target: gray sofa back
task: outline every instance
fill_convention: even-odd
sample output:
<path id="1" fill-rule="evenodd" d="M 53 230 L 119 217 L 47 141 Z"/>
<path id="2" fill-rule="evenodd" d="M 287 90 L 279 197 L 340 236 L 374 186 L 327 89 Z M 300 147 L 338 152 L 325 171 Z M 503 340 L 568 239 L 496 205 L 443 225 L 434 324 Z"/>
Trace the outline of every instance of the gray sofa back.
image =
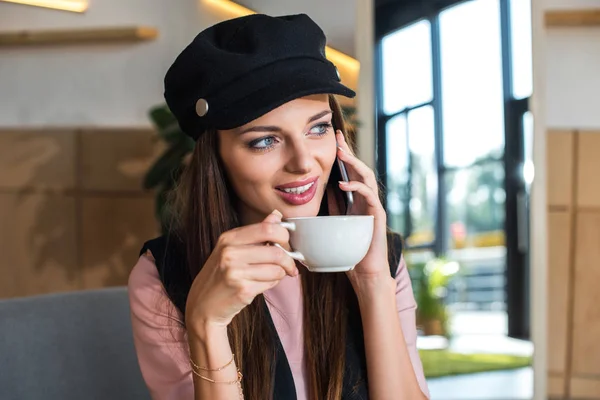
<path id="1" fill-rule="evenodd" d="M 121 287 L 12 299 L 0 300 L 0 400 L 17 400 L 42 399 L 46 400 L 119 399 L 133 400 L 150 398 L 140 373 L 132 338 L 127 291 L 125 287 Z"/>

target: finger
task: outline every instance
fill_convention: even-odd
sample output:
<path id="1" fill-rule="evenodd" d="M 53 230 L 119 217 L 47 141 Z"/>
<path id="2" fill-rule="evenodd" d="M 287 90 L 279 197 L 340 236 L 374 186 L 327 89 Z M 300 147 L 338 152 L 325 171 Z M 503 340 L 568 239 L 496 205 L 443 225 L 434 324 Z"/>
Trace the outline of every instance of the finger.
<path id="1" fill-rule="evenodd" d="M 239 249 L 240 253 L 238 257 L 240 260 L 244 260 L 248 265 L 263 264 L 271 264 L 280 266 L 289 276 L 297 276 L 298 272 L 296 265 L 293 259 L 289 256 L 281 249 L 275 246 L 253 245 L 248 245 Z"/>
<path id="2" fill-rule="evenodd" d="M 261 244 L 267 242 L 278 243 L 285 246 L 289 241 L 289 232 L 278 223 L 281 221 L 281 214 L 277 211 L 273 211 L 263 222 L 233 229 L 222 234 L 219 240 L 221 246 L 235 246 L 255 244 Z"/>
<path id="3" fill-rule="evenodd" d="M 263 221 L 263 222 L 274 223 L 280 223 L 283 216 L 280 211 L 279 212 L 276 208 L 275 210 L 273 210 L 271 214 L 269 214 Z"/>
<path id="4" fill-rule="evenodd" d="M 377 209 L 382 208 L 380 200 L 377 194 L 368 186 L 364 183 L 356 181 L 345 182 L 341 181 L 339 183 L 340 188 L 344 191 L 349 191 L 358 192 L 366 201 L 369 206 Z"/>
<path id="5" fill-rule="evenodd" d="M 343 138 L 343 136 L 340 132 L 337 136 L 343 141 L 338 148 L 338 156 L 343 162 L 351 167 L 348 172 L 350 176 L 351 180 L 360 180 L 362 181 L 374 190 L 377 190 L 377 183 L 374 172 L 363 162 L 354 155 Z"/>
<path id="6" fill-rule="evenodd" d="M 336 139 L 338 146 L 339 147 L 340 147 L 345 151 L 353 155 L 354 155 L 354 153 L 347 143 L 344 135 L 341 130 L 337 130 L 336 133 Z"/>
<path id="7" fill-rule="evenodd" d="M 271 282 L 278 281 L 284 278 L 287 274 L 285 270 L 279 265 L 273 264 L 255 264 L 245 267 L 244 279 L 252 281 L 263 282 Z"/>

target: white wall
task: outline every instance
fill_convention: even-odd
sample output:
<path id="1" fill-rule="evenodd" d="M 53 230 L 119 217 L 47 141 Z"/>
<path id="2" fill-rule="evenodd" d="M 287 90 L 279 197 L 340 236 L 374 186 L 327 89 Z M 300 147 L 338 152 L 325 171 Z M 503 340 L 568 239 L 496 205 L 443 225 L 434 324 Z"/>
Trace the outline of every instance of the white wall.
<path id="1" fill-rule="evenodd" d="M 551 29 L 547 31 L 547 86 L 546 97 L 548 126 L 555 128 L 600 128 L 600 75 L 600 28 L 570 28 L 568 29 Z"/>
<path id="2" fill-rule="evenodd" d="M 375 139 L 376 135 L 375 128 L 375 65 L 374 55 L 375 53 L 374 40 L 374 4 L 373 0 L 356 0 L 356 31 L 354 36 L 355 40 L 355 54 L 361 65 L 358 81 L 357 94 L 357 118 L 361 124 L 357 137 L 357 143 L 361 160 L 373 169 L 375 169 Z"/>
<path id="3" fill-rule="evenodd" d="M 56 28 L 102 27 L 131 25 L 145 25 L 159 28 L 159 38 L 155 41 L 136 44 L 92 45 L 0 48 L 0 126 L 143 126 L 149 124 L 147 112 L 150 107 L 163 101 L 163 76 L 175 56 L 200 30 L 227 17 L 199 0 L 103 0 L 91 1 L 87 13 L 78 14 L 0 2 L 0 26 L 3 31 Z"/>
<path id="4" fill-rule="evenodd" d="M 546 110 L 547 126 L 551 128 L 569 128 L 596 129 L 600 127 L 600 28 L 552 28 L 546 30 L 545 36 L 546 44 Z M 600 0 L 537 0 L 545 10 L 551 9 L 599 8 Z"/>
<path id="5" fill-rule="evenodd" d="M 193 37 L 203 29 L 222 20 L 238 16 L 204 0 L 104 0 L 90 2 L 90 8 L 83 14 L 79 14 L 0 2 L 0 27 L 2 31 L 142 25 L 159 28 L 159 37 L 156 41 L 138 43 L 65 46 L 0 48 L 0 126 L 144 126 L 150 125 L 147 115 L 149 107 L 163 102 L 163 77 L 174 58 Z M 343 40 L 337 39 L 340 45 L 352 40 L 355 2 L 348 3 L 351 10 L 342 8 L 337 17 L 332 19 L 330 5 L 322 6 L 322 15 L 318 15 L 318 1 L 311 5 L 314 16 L 333 35 L 344 36 L 340 18 L 351 21 L 346 30 L 351 34 Z M 258 10 L 268 13 L 288 13 L 302 11 L 302 4 L 290 10 L 278 8 Z M 343 79 L 350 87 L 356 87 L 354 72 L 350 75 L 340 66 Z M 336 40 L 330 43 L 336 47 Z"/>

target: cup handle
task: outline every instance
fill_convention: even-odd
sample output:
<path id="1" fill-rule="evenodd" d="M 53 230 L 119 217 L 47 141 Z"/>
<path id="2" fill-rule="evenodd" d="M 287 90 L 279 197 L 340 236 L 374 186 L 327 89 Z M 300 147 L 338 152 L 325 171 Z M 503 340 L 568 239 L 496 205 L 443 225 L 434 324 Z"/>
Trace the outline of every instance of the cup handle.
<path id="1" fill-rule="evenodd" d="M 294 259 L 299 261 L 304 262 L 305 260 L 304 256 L 299 252 L 295 251 L 290 252 L 283 248 L 280 244 L 276 243 L 273 244 L 273 245 L 281 249 L 289 256 Z"/>
<path id="2" fill-rule="evenodd" d="M 305 257 L 299 252 L 298 251 L 294 251 L 290 252 L 283 248 L 280 244 L 276 243 L 273 245 L 283 250 L 287 255 L 296 260 L 303 262 L 305 261 Z M 292 232 L 296 230 L 296 226 L 295 223 L 291 222 L 280 222 L 280 225 L 286 229 Z"/>
<path id="3" fill-rule="evenodd" d="M 290 231 L 295 231 L 296 229 L 296 224 L 293 222 L 287 222 L 283 221 L 285 222 L 280 222 L 279 224 L 286 229 Z"/>

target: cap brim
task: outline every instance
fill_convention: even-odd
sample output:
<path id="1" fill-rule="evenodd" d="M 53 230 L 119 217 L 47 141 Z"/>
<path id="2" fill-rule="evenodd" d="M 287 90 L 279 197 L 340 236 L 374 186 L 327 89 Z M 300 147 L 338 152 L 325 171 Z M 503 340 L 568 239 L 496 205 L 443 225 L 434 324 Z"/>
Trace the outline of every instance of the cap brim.
<path id="1" fill-rule="evenodd" d="M 306 96 L 318 94 L 333 94 L 353 98 L 356 93 L 338 81 L 329 79 L 324 79 L 316 74 L 297 74 L 277 82 L 271 81 L 265 87 L 263 82 L 260 87 L 253 91 L 247 91 L 247 95 L 229 103 L 227 108 L 214 111 L 214 119 L 224 122 L 215 127 L 218 129 L 233 129 L 244 125 L 262 116 L 288 102 Z"/>

